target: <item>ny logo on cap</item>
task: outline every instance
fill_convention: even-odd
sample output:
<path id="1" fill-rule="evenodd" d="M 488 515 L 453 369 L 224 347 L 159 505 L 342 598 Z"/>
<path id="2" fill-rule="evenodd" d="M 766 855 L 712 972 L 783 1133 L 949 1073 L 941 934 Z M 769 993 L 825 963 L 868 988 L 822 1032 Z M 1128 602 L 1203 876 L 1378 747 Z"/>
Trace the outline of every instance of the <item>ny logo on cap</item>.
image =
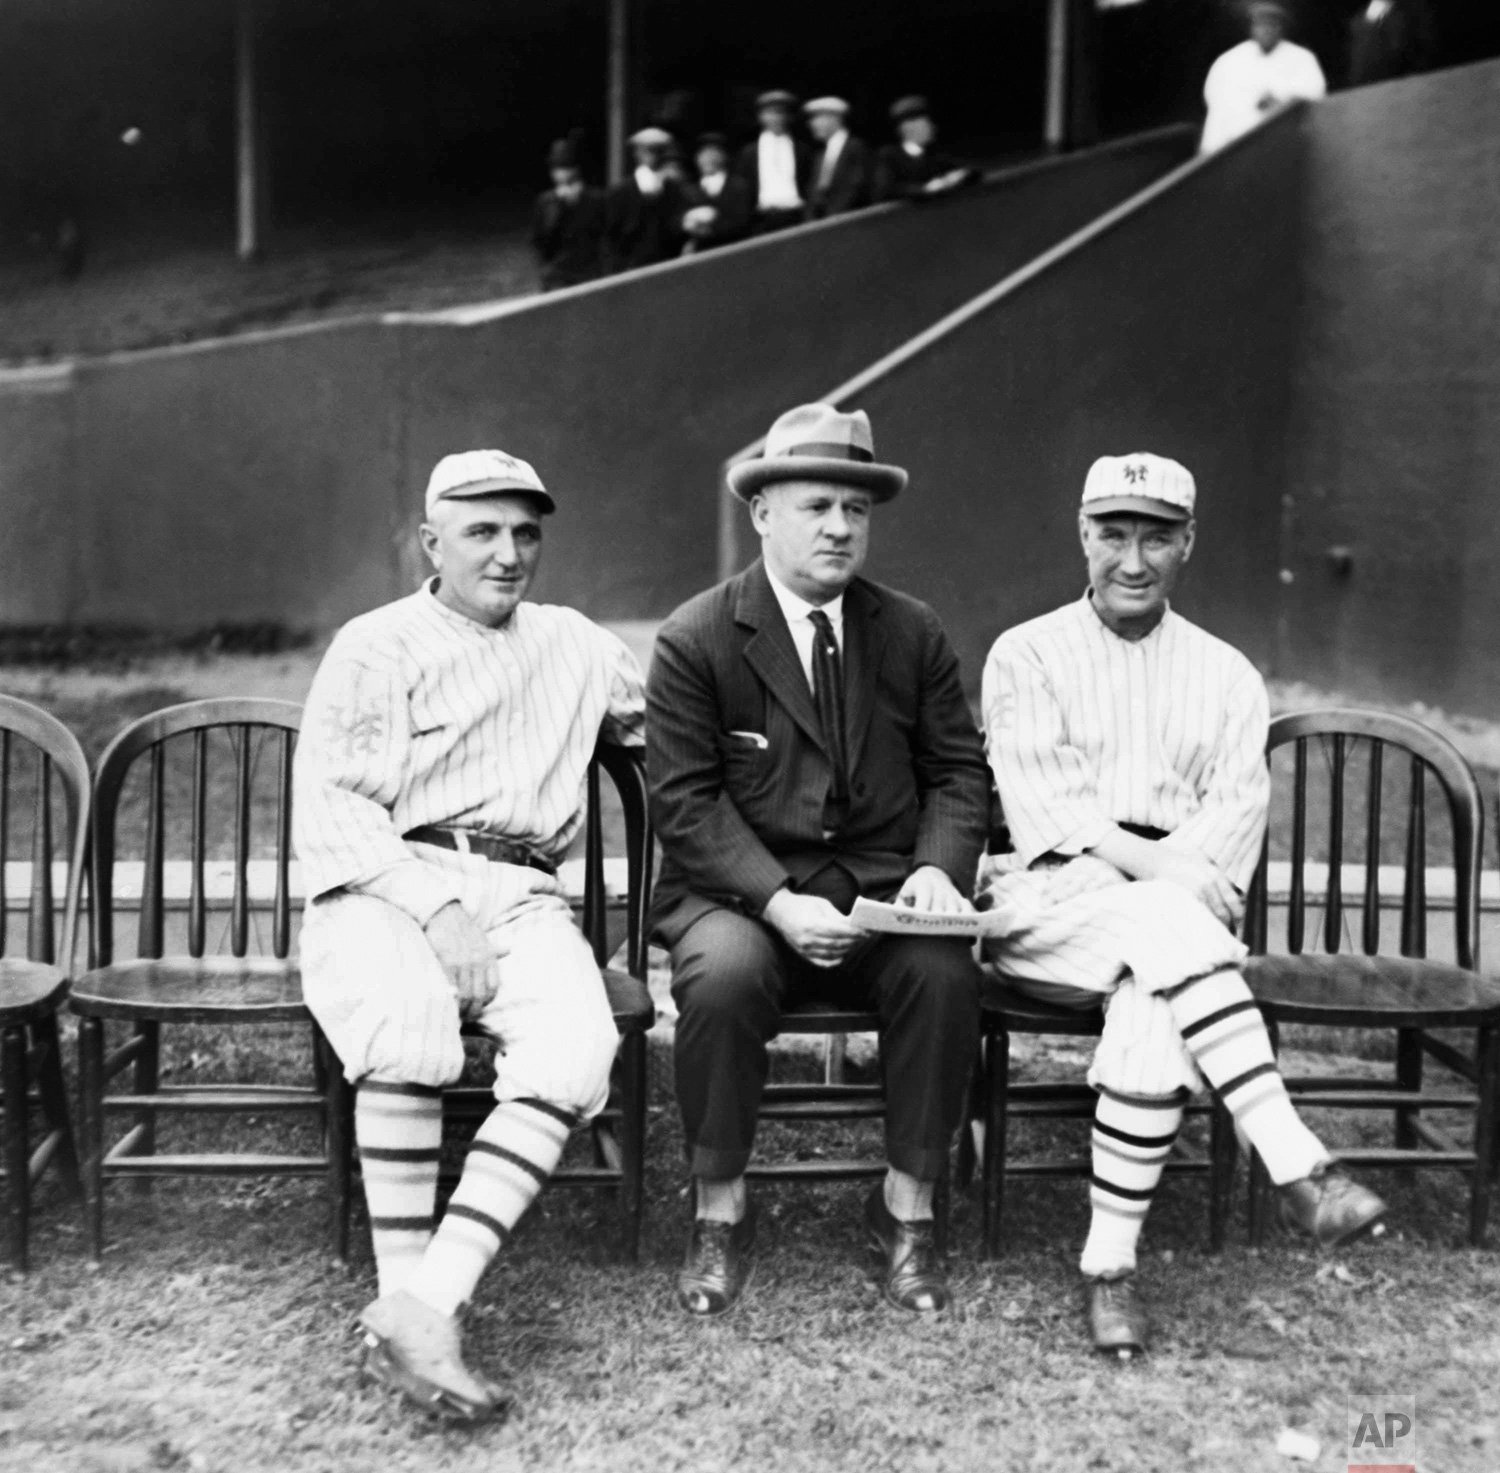
<path id="1" fill-rule="evenodd" d="M 1148 468 L 1142 463 L 1130 463 L 1123 468 L 1123 474 L 1126 480 L 1132 483 L 1139 483 L 1148 479 Z"/>

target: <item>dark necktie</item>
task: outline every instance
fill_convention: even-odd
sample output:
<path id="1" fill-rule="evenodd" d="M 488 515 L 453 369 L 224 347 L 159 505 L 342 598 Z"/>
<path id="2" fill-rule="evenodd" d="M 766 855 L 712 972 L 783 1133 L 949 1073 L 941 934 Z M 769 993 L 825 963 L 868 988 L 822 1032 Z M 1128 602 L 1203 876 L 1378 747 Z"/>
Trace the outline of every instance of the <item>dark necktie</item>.
<path id="1" fill-rule="evenodd" d="M 813 653 L 813 689 L 820 723 L 833 765 L 833 781 L 829 801 L 832 807 L 841 811 L 848 807 L 849 783 L 846 745 L 844 688 L 839 651 L 830 620 L 822 610 L 812 610 L 808 616 L 814 630 Z"/>

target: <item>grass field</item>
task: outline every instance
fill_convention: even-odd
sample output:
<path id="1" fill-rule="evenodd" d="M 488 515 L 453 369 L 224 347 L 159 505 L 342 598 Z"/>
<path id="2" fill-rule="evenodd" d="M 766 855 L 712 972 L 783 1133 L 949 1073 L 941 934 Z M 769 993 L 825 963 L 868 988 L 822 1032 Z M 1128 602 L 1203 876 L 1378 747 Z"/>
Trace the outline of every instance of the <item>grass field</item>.
<path id="1" fill-rule="evenodd" d="M 860 1242 L 860 1187 L 768 1189 L 760 1267 L 745 1304 L 722 1324 L 691 1324 L 674 1309 L 671 1287 L 685 1232 L 686 1181 L 664 1036 L 653 1039 L 647 1228 L 639 1267 L 616 1261 L 607 1195 L 551 1192 L 482 1285 L 467 1331 L 475 1359 L 513 1381 L 519 1408 L 508 1424 L 465 1433 L 427 1424 L 360 1379 L 352 1318 L 375 1291 L 363 1211 L 356 1212 L 354 1261 L 345 1269 L 327 1259 L 324 1209 L 317 1185 L 167 1181 L 148 1198 L 120 1185 L 109 1189 L 109 1250 L 98 1270 L 85 1260 L 80 1215 L 49 1177 L 39 1200 L 32 1275 L 0 1282 L 0 1468 L 83 1473 L 170 1468 L 230 1473 L 444 1468 L 679 1470 L 1032 1469 L 1134 1473 L 1295 1468 L 1274 1449 L 1285 1427 L 1319 1439 L 1315 1469 L 1343 1471 L 1348 1398 L 1372 1394 L 1417 1396 L 1422 1473 L 1478 1473 L 1500 1466 L 1500 1256 L 1463 1247 L 1464 1192 L 1459 1178 L 1375 1174 L 1394 1211 L 1388 1237 L 1327 1259 L 1278 1236 L 1261 1252 L 1244 1247 L 1242 1216 L 1224 1255 L 1208 1255 L 1203 1185 L 1171 1180 L 1152 1213 L 1141 1275 L 1159 1324 L 1154 1355 L 1128 1368 L 1098 1361 L 1085 1344 L 1074 1264 L 1087 1222 L 1082 1182 L 1032 1182 L 1011 1191 L 1007 1256 L 993 1265 L 977 1260 L 976 1203 L 961 1194 L 954 1205 L 955 1311 L 935 1322 L 912 1321 L 883 1305 Z M 0 686 L 37 700 L 70 722 L 94 756 L 126 719 L 184 697 L 240 690 L 298 698 L 312 659 L 302 654 L 255 662 L 181 660 L 121 671 L 0 673 Z M 296 1030 L 183 1030 L 166 1038 L 164 1065 L 178 1079 L 295 1077 L 306 1068 L 305 1039 Z M 1291 1033 L 1295 1065 L 1358 1073 L 1380 1061 L 1307 1054 L 1353 1046 L 1346 1035 Z M 839 1153 L 879 1143 L 828 1129 L 768 1135 L 763 1150 Z M 1061 1043 L 1023 1058 L 1020 1073 L 1081 1068 L 1084 1056 Z M 252 1124 L 235 1128 L 236 1144 L 297 1141 Z M 796 1073 L 816 1067 L 810 1055 L 785 1052 L 777 1066 Z M 174 1126 L 184 1143 L 213 1125 Z"/>

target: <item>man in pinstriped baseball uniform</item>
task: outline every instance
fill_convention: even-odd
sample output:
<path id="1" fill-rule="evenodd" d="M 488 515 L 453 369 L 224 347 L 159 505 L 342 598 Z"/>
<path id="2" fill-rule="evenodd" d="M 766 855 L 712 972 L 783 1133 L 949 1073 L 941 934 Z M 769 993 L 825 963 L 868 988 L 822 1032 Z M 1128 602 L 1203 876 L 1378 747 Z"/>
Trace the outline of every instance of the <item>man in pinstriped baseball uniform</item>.
<path id="1" fill-rule="evenodd" d="M 1330 1247 L 1375 1226 L 1386 1210 L 1378 1197 L 1344 1177 L 1294 1111 L 1276 1067 L 1266 1030 L 1238 968 L 1246 953 L 1233 934 L 1265 832 L 1270 783 L 1264 756 L 1269 711 L 1263 682 L 1248 659 L 1171 610 L 1168 600 L 1194 545 L 1196 488 L 1186 468 L 1145 453 L 1098 459 L 1086 479 L 1079 522 L 1090 585 L 1083 599 L 1004 633 L 991 649 L 982 681 L 988 753 L 1015 848 L 984 881 L 982 901 L 1008 917 L 1007 932 L 988 947 L 988 959 L 1023 990 L 1054 1003 L 1088 1008 L 1105 999 L 1105 1029 L 1088 1077 L 1098 1094 L 1093 1135 L 1092 1221 L 1080 1266 L 1089 1284 L 1090 1333 L 1098 1350 L 1128 1354 L 1145 1348 L 1146 1322 L 1133 1290 L 1137 1239 L 1191 1092 L 1208 1080 L 1281 1188 L 1284 1217 Z"/>
<path id="2" fill-rule="evenodd" d="M 586 770 L 601 730 L 625 745 L 642 743 L 643 675 L 624 643 L 572 609 L 523 602 L 540 556 L 543 516 L 555 506 L 530 464 L 488 449 L 445 456 L 429 481 L 421 543 L 437 574 L 415 594 L 356 618 L 334 638 L 309 691 L 295 767 L 295 837 L 309 898 L 300 947 L 306 1000 L 357 1086 L 355 1121 L 379 1280 L 379 1297 L 361 1314 L 371 1371 L 429 1410 L 478 1421 L 503 1408 L 501 1389 L 463 1364 L 457 1317 L 490 1261 L 556 1166 L 570 1130 L 603 1108 L 618 1037 L 599 972 L 556 878 L 556 865 L 584 822 Z M 479 1129 L 443 1221 L 433 1229 L 441 1134 L 441 1090 L 462 1074 L 461 1018 L 475 1021 L 499 1042 L 495 1108 Z"/>

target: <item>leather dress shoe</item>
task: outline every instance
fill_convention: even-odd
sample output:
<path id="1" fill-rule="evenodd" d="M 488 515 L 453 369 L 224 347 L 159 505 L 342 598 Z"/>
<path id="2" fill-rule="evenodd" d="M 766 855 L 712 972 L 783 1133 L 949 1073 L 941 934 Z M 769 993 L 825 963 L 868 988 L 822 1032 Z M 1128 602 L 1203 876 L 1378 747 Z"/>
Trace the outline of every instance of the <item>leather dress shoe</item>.
<path id="1" fill-rule="evenodd" d="M 365 1370 L 374 1379 L 394 1389 L 428 1413 L 463 1422 L 478 1423 L 505 1414 L 509 1405 L 501 1387 L 473 1374 L 463 1361 L 457 1320 L 434 1309 L 404 1290 L 374 1300 L 358 1318 L 366 1348 Z"/>
<path id="2" fill-rule="evenodd" d="M 1309 1176 L 1279 1188 L 1280 1212 L 1283 1223 L 1314 1238 L 1320 1247 L 1331 1248 L 1347 1243 L 1365 1233 L 1380 1230 L 1387 1208 L 1383 1200 L 1374 1193 L 1350 1179 L 1335 1163 L 1325 1163 Z"/>
<path id="3" fill-rule="evenodd" d="M 753 1202 L 748 1204 L 743 1218 L 737 1223 L 695 1218 L 692 1225 L 685 1263 L 678 1276 L 677 1294 L 679 1303 L 688 1313 L 702 1317 L 722 1315 L 737 1303 L 750 1277 L 751 1265 L 749 1259 L 756 1233 L 756 1210 Z"/>
<path id="4" fill-rule="evenodd" d="M 908 1222 L 896 1219 L 885 1202 L 883 1186 L 877 1185 L 866 1200 L 865 1217 L 873 1247 L 882 1255 L 885 1266 L 884 1295 L 891 1304 L 908 1312 L 933 1313 L 945 1309 L 950 1304 L 951 1296 L 946 1269 L 936 1248 L 933 1223 L 930 1219 Z"/>
<path id="5" fill-rule="evenodd" d="M 1095 1277 L 1088 1280 L 1088 1312 L 1089 1330 L 1094 1348 L 1101 1353 L 1127 1360 L 1146 1351 L 1148 1338 L 1147 1316 L 1137 1297 L 1134 1276 L 1126 1273 L 1108 1277 Z"/>

